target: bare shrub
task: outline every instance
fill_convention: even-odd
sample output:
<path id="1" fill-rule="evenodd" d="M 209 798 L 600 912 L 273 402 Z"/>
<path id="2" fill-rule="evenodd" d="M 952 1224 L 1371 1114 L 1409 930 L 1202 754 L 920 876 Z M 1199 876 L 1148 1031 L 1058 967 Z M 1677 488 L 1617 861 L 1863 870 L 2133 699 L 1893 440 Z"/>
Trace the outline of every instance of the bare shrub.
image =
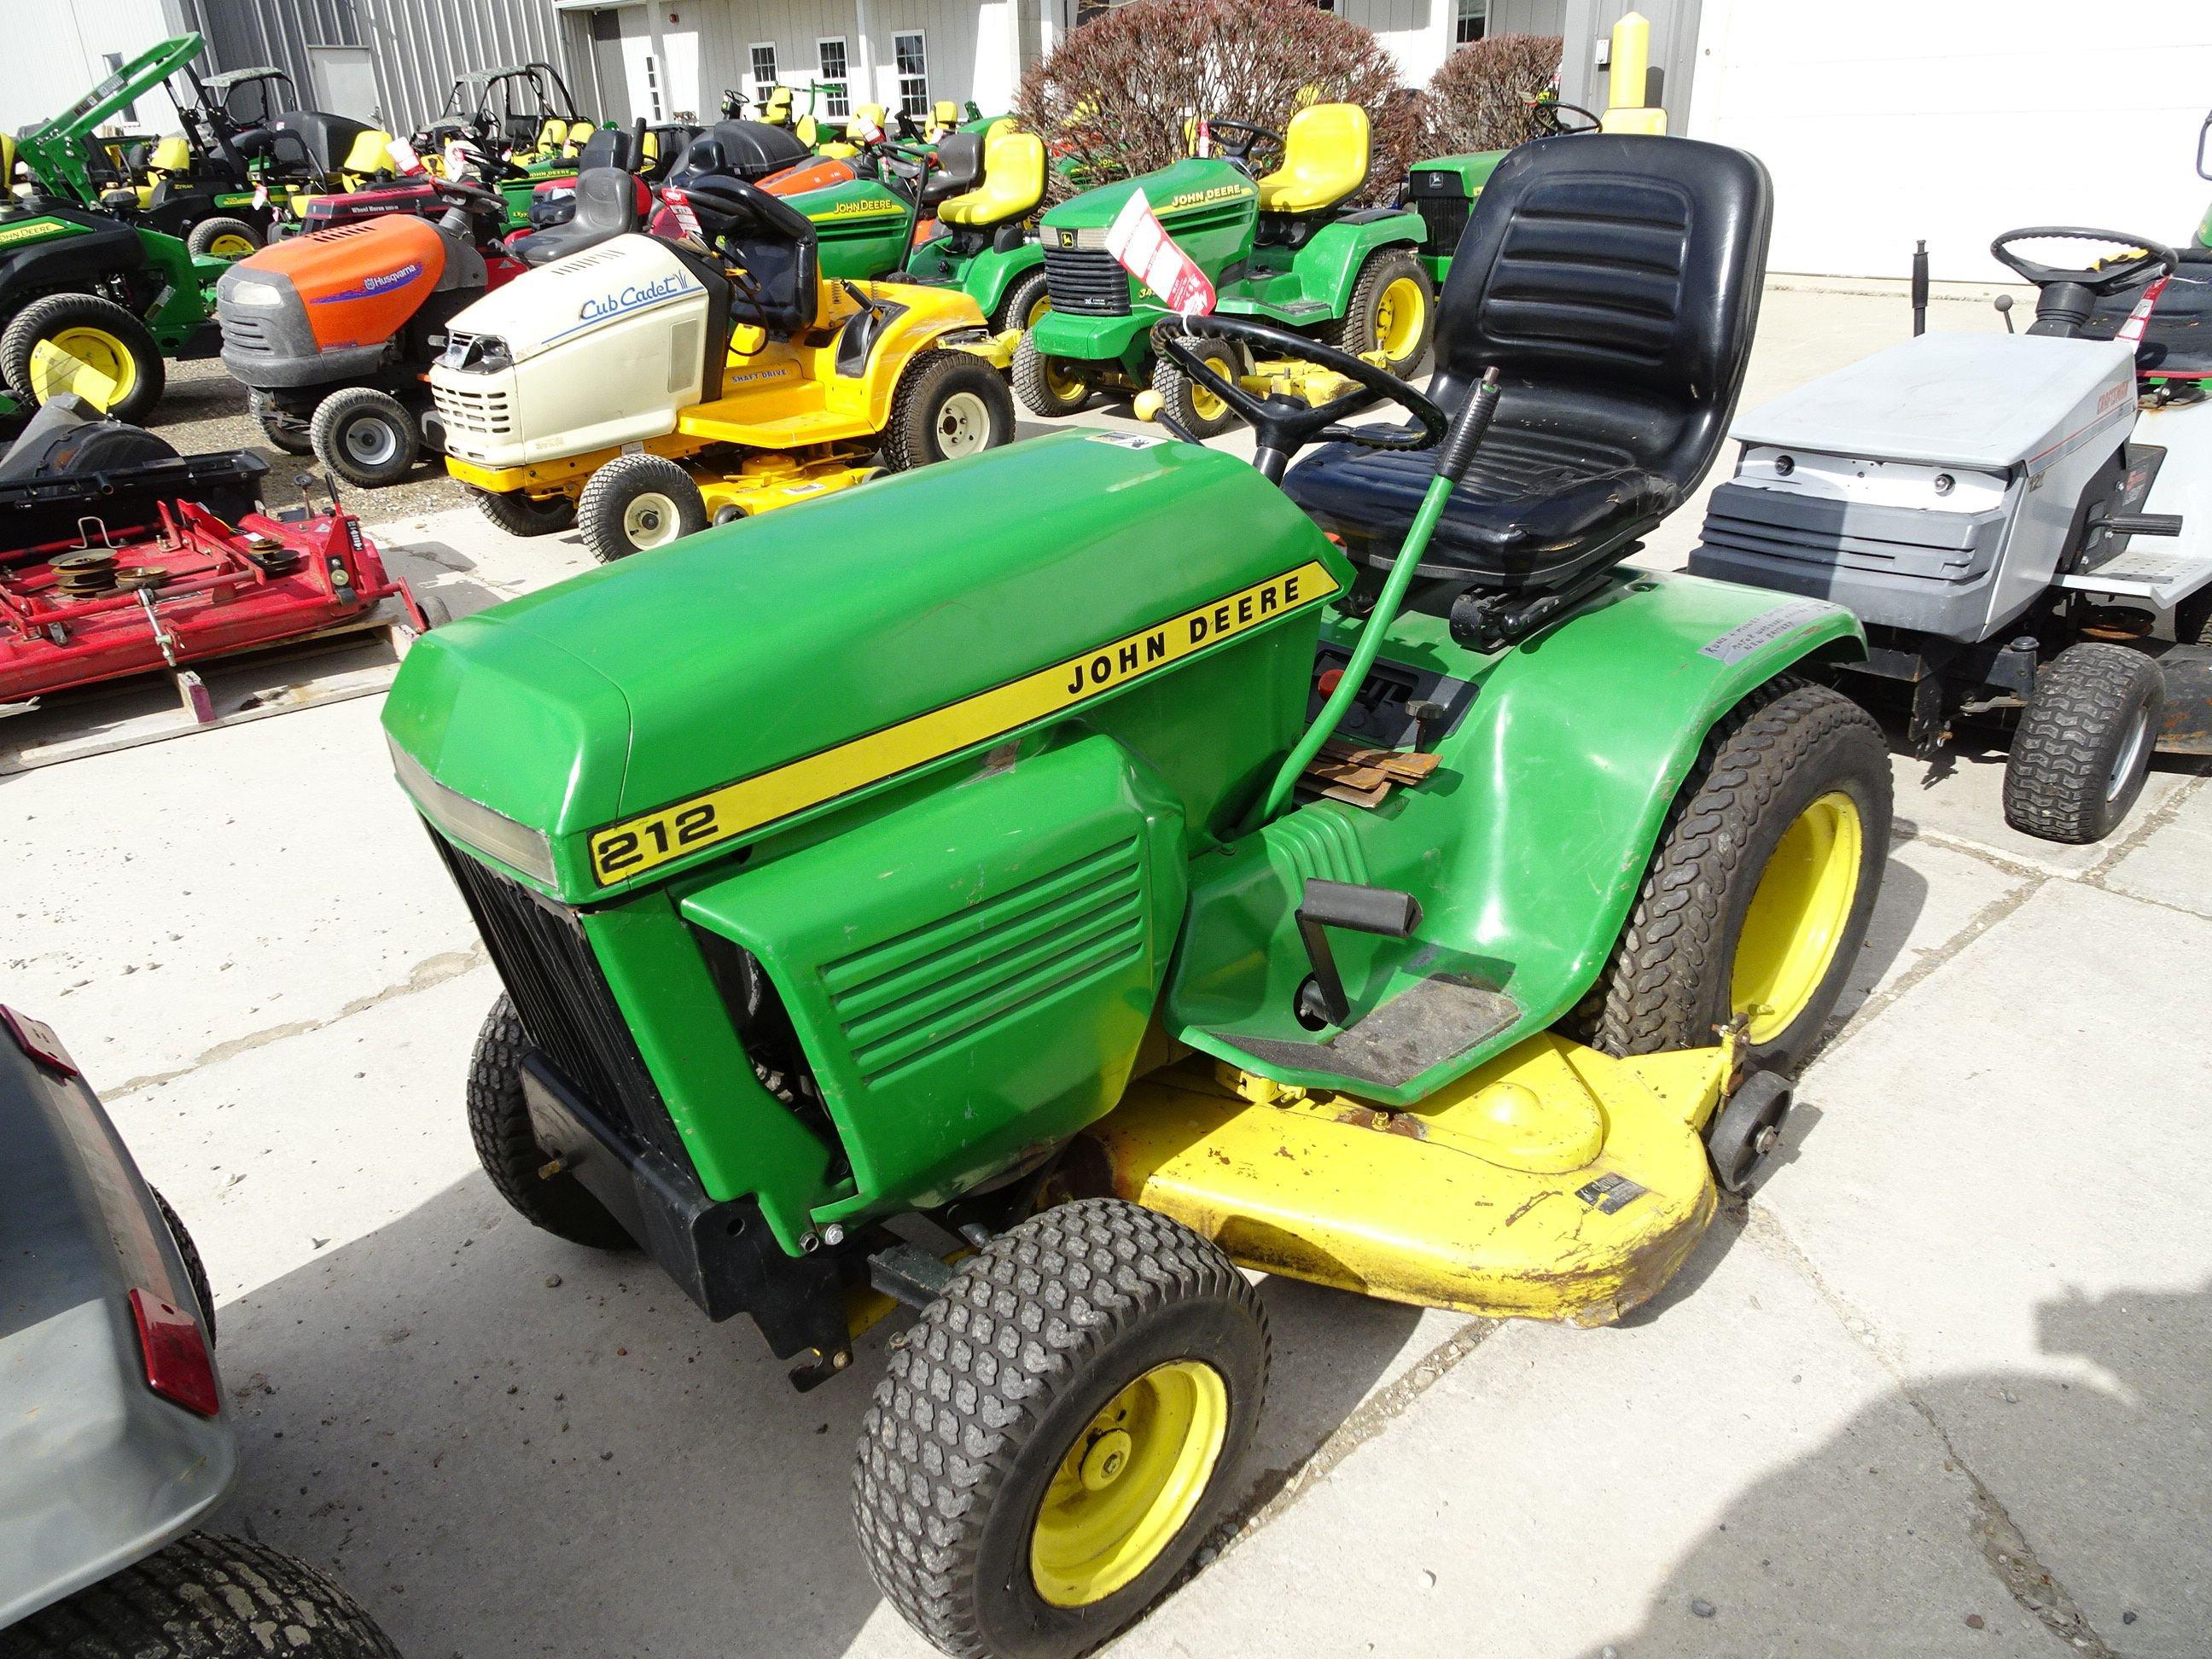
<path id="1" fill-rule="evenodd" d="M 1455 50 L 1437 70 L 1429 85 L 1427 107 L 1431 142 L 1437 152 L 1459 154 L 1509 148 L 1537 136 L 1538 126 L 1528 100 L 1549 86 L 1560 67 L 1562 44 L 1559 37 L 1505 33 L 1472 42 Z"/>

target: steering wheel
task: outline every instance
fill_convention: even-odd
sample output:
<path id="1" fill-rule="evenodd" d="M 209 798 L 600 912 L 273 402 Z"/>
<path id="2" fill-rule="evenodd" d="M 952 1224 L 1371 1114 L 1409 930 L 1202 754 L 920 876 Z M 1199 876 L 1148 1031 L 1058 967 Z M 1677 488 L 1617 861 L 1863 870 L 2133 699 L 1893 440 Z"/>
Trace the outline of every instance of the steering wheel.
<path id="1" fill-rule="evenodd" d="M 1263 140 L 1271 143 L 1279 151 L 1285 148 L 1285 141 L 1281 132 L 1261 125 L 1224 118 L 1208 118 L 1206 124 L 1209 135 L 1217 138 L 1224 131 L 1245 135 L 1241 143 L 1221 141 L 1219 147 L 1224 157 L 1249 173 L 1253 154 Z"/>
<path id="2" fill-rule="evenodd" d="M 1533 98 L 1529 100 L 1534 118 L 1542 128 L 1536 137 L 1574 136 L 1599 131 L 1602 126 L 1601 118 L 1584 107 L 1552 100 Z M 1579 118 L 1580 125 L 1569 125 L 1560 118 L 1562 113 Z"/>
<path id="3" fill-rule="evenodd" d="M 436 188 L 441 195 L 454 200 L 457 206 L 496 211 L 504 217 L 507 209 L 505 199 L 496 192 L 471 179 L 446 177 L 436 179 Z"/>
<path id="4" fill-rule="evenodd" d="M 2178 268 L 2179 258 L 2172 249 L 2149 239 L 2123 233 L 2083 227 L 2030 227 L 2006 232 L 1990 244 L 1991 255 L 2038 288 L 2060 284 L 2075 285 L 2095 295 L 2107 295 L 2135 287 L 2155 276 L 2170 275 Z M 2117 262 L 2095 267 L 2066 268 L 2042 264 L 2013 251 L 2012 243 L 2047 239 L 2102 242 L 2125 252 Z"/>
<path id="5" fill-rule="evenodd" d="M 1431 448 L 1444 439 L 1449 422 L 1440 408 L 1408 382 L 1350 352 L 1248 317 L 1215 313 L 1200 319 L 1170 319 L 1154 327 L 1154 341 L 1159 350 L 1254 428 L 1256 442 L 1255 465 L 1275 482 L 1296 451 L 1316 441 L 1341 441 L 1381 450 L 1414 451 Z M 1316 407 L 1283 394 L 1256 397 L 1214 368 L 1202 354 L 1202 342 L 1208 337 L 1231 339 L 1264 350 L 1267 356 L 1299 358 L 1334 371 L 1355 383 L 1355 389 Z M 1342 419 L 1388 400 L 1407 410 L 1425 430 L 1420 434 L 1338 424 Z"/>

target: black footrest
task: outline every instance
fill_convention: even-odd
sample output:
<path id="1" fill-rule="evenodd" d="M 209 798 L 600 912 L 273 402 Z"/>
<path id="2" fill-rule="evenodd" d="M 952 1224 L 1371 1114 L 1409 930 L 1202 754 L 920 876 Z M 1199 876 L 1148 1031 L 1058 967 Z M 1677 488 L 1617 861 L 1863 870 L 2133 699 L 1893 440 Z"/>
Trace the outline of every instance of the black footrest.
<path id="1" fill-rule="evenodd" d="M 2117 535 L 2138 535 L 2177 537 L 2181 534 L 2184 522 L 2182 515 L 2164 514 L 2127 514 L 2106 516 L 2094 520 L 2093 529 Z"/>

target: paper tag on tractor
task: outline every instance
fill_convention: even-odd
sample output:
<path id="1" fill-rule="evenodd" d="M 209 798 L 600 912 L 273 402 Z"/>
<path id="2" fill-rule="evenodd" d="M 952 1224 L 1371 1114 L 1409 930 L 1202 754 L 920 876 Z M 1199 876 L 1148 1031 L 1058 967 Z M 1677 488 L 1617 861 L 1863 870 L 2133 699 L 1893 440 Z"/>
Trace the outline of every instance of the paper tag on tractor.
<path id="1" fill-rule="evenodd" d="M 1119 263 L 1180 316 L 1212 313 L 1217 297 L 1213 285 L 1194 259 L 1169 236 L 1142 190 L 1133 190 L 1106 234 L 1105 247 Z"/>
<path id="2" fill-rule="evenodd" d="M 2117 341 L 2140 344 L 2154 310 L 2171 279 L 2171 275 L 2159 278 L 2146 289 L 2127 319 L 2112 337 Z"/>
<path id="3" fill-rule="evenodd" d="M 393 138 L 387 148 L 398 172 L 404 174 L 417 174 L 426 171 L 421 158 L 408 141 L 402 138 Z"/>
<path id="4" fill-rule="evenodd" d="M 258 183 L 253 191 L 252 204 L 255 209 L 263 209 L 268 206 L 270 199 L 268 188 L 265 183 Z"/>
<path id="5" fill-rule="evenodd" d="M 465 179 L 471 176 L 469 157 L 459 139 L 448 141 L 444 152 L 444 163 L 446 176 L 452 179 Z"/>

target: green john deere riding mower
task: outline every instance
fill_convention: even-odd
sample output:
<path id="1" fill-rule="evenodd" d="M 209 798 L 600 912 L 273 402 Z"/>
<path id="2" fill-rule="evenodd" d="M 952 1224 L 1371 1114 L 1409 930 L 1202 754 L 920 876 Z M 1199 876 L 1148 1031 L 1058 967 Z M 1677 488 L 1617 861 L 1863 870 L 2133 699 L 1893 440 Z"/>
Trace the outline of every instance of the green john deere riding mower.
<path id="1" fill-rule="evenodd" d="M 1379 353 L 1382 365 L 1401 375 L 1413 371 L 1430 341 L 1435 283 L 1419 257 L 1427 228 L 1414 211 L 1346 206 L 1367 183 L 1372 155 L 1369 118 L 1356 104 L 1318 104 L 1298 111 L 1284 133 L 1225 119 L 1207 124 L 1219 155 L 1192 158 L 1152 174 L 1085 191 L 1046 212 L 1041 235 L 1052 307 L 1022 343 L 1013 361 L 1013 385 L 1025 405 L 1040 416 L 1073 414 L 1104 386 L 1157 389 L 1171 418 L 1198 436 L 1214 435 L 1236 423 L 1235 414 L 1153 348 L 1153 327 L 1169 314 L 1163 301 L 1129 276 L 1107 248 L 1108 232 L 1133 192 L 1142 191 L 1169 234 L 1215 284 L 1218 313 L 1262 319 L 1357 355 Z M 1211 362 L 1240 377 L 1283 380 L 1301 358 L 1255 362 L 1244 348 L 1221 340 Z M 1276 170 L 1260 174 L 1257 158 L 1271 148 L 1282 160 Z"/>
<path id="2" fill-rule="evenodd" d="M 989 136 L 951 130 L 929 147 L 885 140 L 856 160 L 862 171 L 850 179 L 787 198 L 817 228 L 823 276 L 860 280 L 888 278 L 961 289 L 975 300 L 997 335 L 1026 329 L 1049 307 L 1042 251 L 1036 239 L 1034 220 L 1045 194 L 1046 155 L 1042 140 L 1006 123 Z M 934 216 L 939 232 L 917 246 L 915 238 L 924 215 Z"/>
<path id="3" fill-rule="evenodd" d="M 1607 137 L 1526 146 L 1499 166 L 1469 225 L 1443 301 L 1435 400 L 1364 358 L 1248 315 L 1162 330 L 1161 349 L 1256 430 L 1255 461 L 1151 434 L 1070 429 L 719 529 L 434 629 L 407 656 L 384 713 L 395 762 L 503 978 L 467 1083 L 475 1145 L 497 1190 L 533 1224 L 586 1245 L 643 1248 L 714 1319 L 746 1312 L 805 1387 L 851 1367 L 856 1333 L 890 1304 L 910 1305 L 860 1437 L 852 1497 L 864 1553 L 887 1598 L 946 1652 L 1048 1659 L 1090 1650 L 1164 1591 L 1238 1498 L 1270 1361 L 1265 1302 L 1240 1267 L 1418 1304 L 1602 1324 L 1651 1297 L 1766 1154 L 1863 941 L 1888 843 L 1890 763 L 1872 720 L 1802 671 L 1864 648 L 1841 609 L 1620 563 L 1693 489 L 1720 448 L 1750 351 L 1771 205 L 1765 172 L 1743 153 L 1694 141 Z M 1321 406 L 1256 395 L 1211 367 L 1224 342 L 1261 355 L 1311 353 L 1354 388 Z M 1384 401 L 1412 415 L 1407 427 L 1338 423 Z"/>

